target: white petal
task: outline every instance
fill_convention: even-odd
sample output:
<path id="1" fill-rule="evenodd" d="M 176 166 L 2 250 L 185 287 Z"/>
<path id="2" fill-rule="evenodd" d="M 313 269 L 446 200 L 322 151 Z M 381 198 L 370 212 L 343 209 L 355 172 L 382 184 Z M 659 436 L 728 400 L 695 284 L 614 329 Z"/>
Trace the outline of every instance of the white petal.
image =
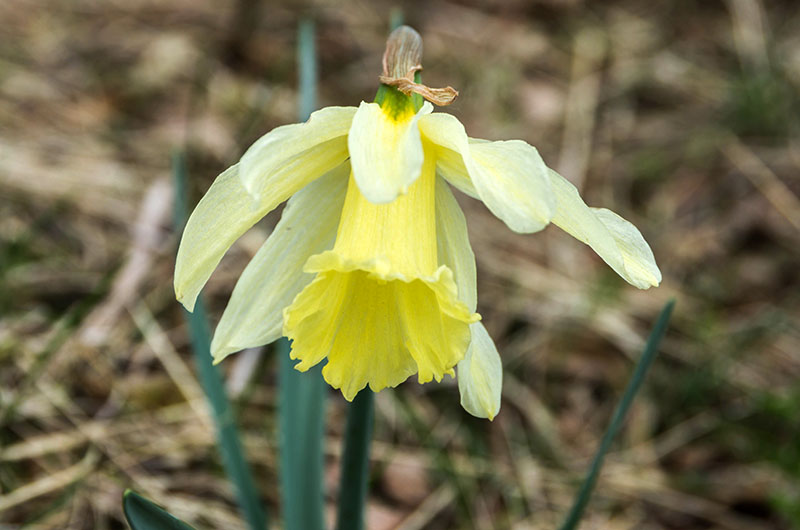
<path id="1" fill-rule="evenodd" d="M 229 354 L 247 348 L 268 344 L 281 336 L 283 308 L 290 305 L 295 296 L 314 278 L 314 274 L 301 272 L 309 256 L 331 249 L 335 238 L 347 186 L 350 169 L 349 163 L 343 163 L 337 168 L 306 186 L 289 200 L 275 229 L 248 265 L 239 279 L 215 332 L 211 347 L 215 362 L 219 362 Z"/>
<path id="2" fill-rule="evenodd" d="M 288 175 L 303 174 L 315 177 L 339 165 L 347 156 L 347 134 L 356 111 L 355 107 L 328 107 L 312 113 L 307 122 L 278 127 L 261 137 L 245 152 L 240 161 L 240 177 L 248 192 L 260 200 L 262 193 L 274 193 L 274 189 L 281 186 Z M 291 192 L 298 190 L 311 180 L 307 179 Z"/>
<path id="3" fill-rule="evenodd" d="M 470 312 L 475 312 L 477 303 L 476 268 L 474 255 L 470 245 L 465 217 L 455 198 L 443 178 L 437 178 L 435 196 L 436 221 L 438 256 L 439 263 L 447 266 L 453 273 L 457 288 L 459 299 L 466 304 Z"/>
<path id="4" fill-rule="evenodd" d="M 348 138 L 348 146 L 354 178 L 362 194 L 372 203 L 387 203 L 393 201 L 398 195 L 406 193 L 410 185 L 419 177 L 424 156 L 418 124 L 419 118 L 432 112 L 432 105 L 427 101 L 417 113 L 396 119 L 383 110 L 377 103 L 362 102 L 353 119 Z"/>
<path id="5" fill-rule="evenodd" d="M 546 166 L 535 148 L 520 140 L 493 142 L 468 139 L 463 126 L 456 118 L 448 114 L 436 113 L 420 119 L 420 130 L 430 140 L 441 147 L 437 152 L 441 162 L 437 167 L 441 175 L 456 186 L 473 196 L 473 190 L 495 216 L 503 220 L 512 230 L 522 233 L 537 232 L 547 225 L 555 212 L 555 201 L 551 191 Z M 453 156 L 451 152 L 459 153 L 463 162 L 463 171 Z"/>
<path id="6" fill-rule="evenodd" d="M 457 366 L 457 378 L 462 407 L 473 416 L 492 420 L 498 413 L 501 405 L 502 381 L 502 363 L 494 343 L 482 323 L 475 323 L 470 326 L 472 337 L 470 345 L 465 357 Z"/>
<path id="7" fill-rule="evenodd" d="M 652 251 L 636 227 L 610 210 L 588 207 L 581 198 L 575 186 L 553 170 L 548 171 L 557 202 L 557 210 L 552 222 L 574 237 L 590 246 L 614 271 L 631 284 L 641 289 L 657 286 L 661 280 L 661 273 L 656 264 Z"/>

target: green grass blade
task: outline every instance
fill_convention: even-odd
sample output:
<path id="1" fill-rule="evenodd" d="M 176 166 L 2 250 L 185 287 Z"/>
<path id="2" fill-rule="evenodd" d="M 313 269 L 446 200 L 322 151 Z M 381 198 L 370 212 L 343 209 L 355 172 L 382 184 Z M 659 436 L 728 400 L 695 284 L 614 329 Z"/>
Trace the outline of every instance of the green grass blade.
<path id="1" fill-rule="evenodd" d="M 324 516 L 323 444 L 324 440 L 326 385 L 321 375 L 321 367 L 315 367 L 304 373 L 299 372 L 293 368 L 295 362 L 289 358 L 289 344 L 285 338 L 276 342 L 276 352 L 279 357 L 279 432 L 281 493 L 285 527 L 289 530 L 320 530 L 325 527 Z M 299 120 L 306 120 L 316 107 L 317 76 L 314 21 L 303 18 L 298 25 Z"/>
<path id="2" fill-rule="evenodd" d="M 193 527 L 176 518 L 163 509 L 147 499 L 130 490 L 126 490 L 123 495 L 123 509 L 126 519 L 133 530 L 193 530 Z"/>
<path id="3" fill-rule="evenodd" d="M 395 6 L 390 10 L 389 17 L 389 26 L 390 32 L 404 24 L 404 15 L 403 10 L 400 6 Z"/>
<path id="4" fill-rule="evenodd" d="M 321 368 L 317 366 L 304 373 L 299 372 L 292 367 L 296 362 L 290 359 L 288 341 L 282 339 L 277 342 L 277 354 L 280 358 L 279 409 L 280 479 L 284 518 L 284 524 L 287 530 L 315 530 L 324 528 L 323 445 L 324 439 L 326 385 L 321 375 Z"/>
<path id="5" fill-rule="evenodd" d="M 267 516 L 259 497 L 250 468 L 245 459 L 233 412 L 224 387 L 223 379 L 217 367 L 212 364 L 212 356 L 210 350 L 210 332 L 202 297 L 198 299 L 193 313 L 183 312 L 188 322 L 194 356 L 200 382 L 210 405 L 216 430 L 217 443 L 226 473 L 234 486 L 241 511 L 251 530 L 264 530 L 267 526 Z M 184 199 L 186 195 L 187 171 L 183 157 L 179 154 L 174 157 L 173 171 L 175 181 L 176 199 L 176 210 L 175 220 L 177 227 L 183 226 L 186 211 Z"/>
<path id="6" fill-rule="evenodd" d="M 349 407 L 344 442 L 344 453 L 342 459 L 337 522 L 336 526 L 337 530 L 362 530 L 364 526 L 364 510 L 368 488 L 369 457 L 373 423 L 374 394 L 368 387 L 363 389 L 358 393 Z"/>
<path id="7" fill-rule="evenodd" d="M 641 357 L 619 403 L 616 408 L 582 485 L 576 496 L 574 504 L 560 530 L 573 530 L 578 524 L 589 501 L 603 463 L 604 458 L 621 426 L 628 410 L 636 395 L 658 350 L 659 345 L 666 331 L 669 319 L 675 303 L 674 298 L 664 306 L 658 319 L 650 334 Z"/>

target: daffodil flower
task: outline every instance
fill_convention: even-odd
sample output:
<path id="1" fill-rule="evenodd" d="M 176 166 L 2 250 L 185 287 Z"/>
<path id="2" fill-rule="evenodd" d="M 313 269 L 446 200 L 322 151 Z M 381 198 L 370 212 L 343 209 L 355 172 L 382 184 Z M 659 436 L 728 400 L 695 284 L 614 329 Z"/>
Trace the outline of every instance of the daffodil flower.
<path id="1" fill-rule="evenodd" d="M 469 243 L 465 218 L 447 184 L 482 202 L 514 232 L 536 233 L 552 222 L 590 247 L 625 280 L 642 290 L 659 284 L 661 276 L 649 246 L 634 226 L 610 210 L 587 207 L 572 184 L 546 166 L 536 149 L 520 140 L 490 142 L 469 138 L 462 124 L 452 115 L 434 112 L 430 101 L 420 105 L 419 94 L 437 103 L 445 103 L 456 94 L 453 89 L 431 89 L 414 81 L 422 46 L 415 31 L 405 26 L 391 35 L 384 61 L 383 86 L 375 103 L 362 102 L 359 107 L 329 107 L 313 113 L 307 123 L 279 126 L 254 143 L 237 163 L 219 176 L 193 212 L 182 237 L 175 270 L 175 290 L 178 300 L 191 312 L 200 291 L 232 243 L 269 212 L 288 199 L 280 222 L 239 278 L 211 342 L 215 362 L 238 350 L 267 344 L 284 335 L 292 341 L 291 356 L 300 372 L 328 359 L 322 371 L 325 380 L 350 400 L 367 384 L 374 391 L 395 386 L 417 373 L 420 384 L 457 372 L 462 405 L 470 414 L 491 419 L 499 412 L 502 374 L 500 357 L 477 312 L 475 259 Z"/>

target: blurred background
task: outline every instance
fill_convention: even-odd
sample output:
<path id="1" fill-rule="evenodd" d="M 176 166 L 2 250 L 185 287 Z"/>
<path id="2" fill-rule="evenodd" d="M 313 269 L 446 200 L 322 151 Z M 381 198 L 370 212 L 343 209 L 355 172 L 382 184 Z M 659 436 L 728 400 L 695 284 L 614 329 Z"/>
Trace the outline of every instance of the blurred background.
<path id="1" fill-rule="evenodd" d="M 800 529 L 800 200 L 800 97 L 800 10 L 794 1 L 577 0 L 280 2 L 187 0 L 6 0 L 0 3 L 0 528 L 123 529 L 120 496 L 130 486 L 199 528 L 245 528 L 220 462 L 205 401 L 195 376 L 185 323 L 171 288 L 177 236 L 171 229 L 174 197 L 169 158 L 176 149 L 185 150 L 190 174 L 189 206 L 254 140 L 274 127 L 297 121 L 297 25 L 303 15 L 315 19 L 319 57 L 319 105 L 355 105 L 374 96 L 391 13 L 397 9 L 425 38 L 424 81 L 431 86 L 453 85 L 462 95 L 447 111 L 458 116 L 471 136 L 490 139 L 520 138 L 538 147 L 546 162 L 576 184 L 589 204 L 611 208 L 633 222 L 649 241 L 665 277 L 661 287 L 642 292 L 626 284 L 587 248 L 554 227 L 528 237 L 512 233 L 481 204 L 461 194 L 478 265 L 479 309 L 506 366 L 502 411 L 493 422 L 474 419 L 461 410 L 455 381 L 420 386 L 412 381 L 377 395 L 368 529 L 552 529 L 563 519 L 661 306 L 676 296 L 677 310 L 653 367 L 606 462 L 582 529 Z M 279 519 L 276 459 L 276 358 L 268 348 L 237 354 L 221 364 L 260 492 L 274 519 Z M 275 211 L 233 246 L 205 290 L 210 322 L 215 325 L 239 274 L 280 217 Z M 330 390 L 326 447 L 327 497 L 336 500 L 345 405 L 340 393 Z"/>

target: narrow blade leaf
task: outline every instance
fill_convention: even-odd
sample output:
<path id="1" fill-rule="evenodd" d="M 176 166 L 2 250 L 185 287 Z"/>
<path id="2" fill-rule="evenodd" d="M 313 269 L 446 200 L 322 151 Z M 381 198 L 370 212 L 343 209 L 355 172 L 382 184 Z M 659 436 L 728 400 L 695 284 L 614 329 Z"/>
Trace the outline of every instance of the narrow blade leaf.
<path id="1" fill-rule="evenodd" d="M 145 498 L 130 490 L 126 490 L 123 495 L 123 509 L 126 519 L 133 530 L 193 530 L 193 527 L 175 517 L 162 508 Z"/>
<path id="2" fill-rule="evenodd" d="M 621 426 L 626 415 L 658 351 L 659 345 L 665 334 L 675 301 L 671 299 L 663 308 L 658 319 L 649 336 L 642 355 L 635 368 L 622 397 L 613 414 L 609 425 L 603 437 L 582 485 L 575 498 L 574 504 L 560 530 L 573 530 L 578 524 L 589 501 L 603 463 L 604 458 Z"/>
<path id="3" fill-rule="evenodd" d="M 213 419 L 216 429 L 217 444 L 227 476 L 233 483 L 241 511 L 251 530 L 264 530 L 267 526 L 267 515 L 261 503 L 251 470 L 245 458 L 233 411 L 225 390 L 222 377 L 217 367 L 213 365 L 210 349 L 210 332 L 202 297 L 198 299 L 193 313 L 183 311 L 188 323 L 194 356 L 200 382 L 211 408 Z M 184 158 L 180 153 L 174 157 L 173 166 L 176 193 L 175 218 L 176 229 L 180 230 L 186 218 L 185 198 L 187 186 L 187 172 Z"/>
<path id="4" fill-rule="evenodd" d="M 294 363 L 289 356 L 289 342 L 281 338 L 276 344 L 276 353 L 279 357 L 279 410 L 280 476 L 284 523 L 287 530 L 324 530 L 323 445 L 325 422 L 325 407 L 326 385 L 321 375 L 321 367 L 316 367 L 304 373 L 299 372 L 293 368 Z M 314 22 L 306 17 L 298 25 L 299 119 L 305 121 L 316 108 L 317 73 Z"/>

